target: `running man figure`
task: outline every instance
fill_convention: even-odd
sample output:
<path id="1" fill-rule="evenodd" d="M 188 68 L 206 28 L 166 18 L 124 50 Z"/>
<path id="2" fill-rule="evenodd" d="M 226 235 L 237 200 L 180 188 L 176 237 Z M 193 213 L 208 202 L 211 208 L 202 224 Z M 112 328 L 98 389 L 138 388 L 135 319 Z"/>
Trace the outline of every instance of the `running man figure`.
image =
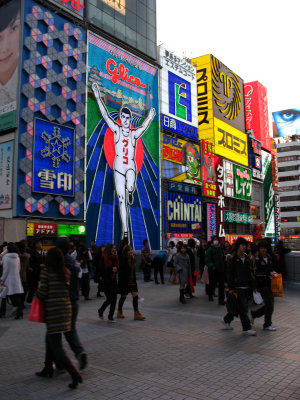
<path id="1" fill-rule="evenodd" d="M 114 176 L 114 183 L 116 192 L 118 199 L 118 204 L 121 223 L 121 238 L 128 237 L 128 205 L 133 205 L 133 193 L 135 189 L 137 172 L 136 169 L 135 156 L 137 140 L 146 132 L 156 113 L 154 108 L 151 108 L 142 125 L 135 129 L 130 128 L 132 116 L 131 111 L 125 107 L 121 108 L 120 113 L 121 126 L 115 121 L 114 121 L 107 110 L 105 105 L 101 97 L 97 83 L 93 83 L 92 88 L 103 118 L 113 133 L 114 137 L 115 151 L 115 157 L 113 166 Z"/>

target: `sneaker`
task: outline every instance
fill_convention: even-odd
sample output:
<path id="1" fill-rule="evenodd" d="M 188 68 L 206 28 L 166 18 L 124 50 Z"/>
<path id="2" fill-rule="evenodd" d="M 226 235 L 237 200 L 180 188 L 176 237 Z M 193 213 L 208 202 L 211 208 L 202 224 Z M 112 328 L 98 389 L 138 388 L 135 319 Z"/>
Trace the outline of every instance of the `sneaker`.
<path id="1" fill-rule="evenodd" d="M 116 323 L 117 321 L 112 318 L 108 318 L 108 321 L 112 323 Z"/>
<path id="2" fill-rule="evenodd" d="M 226 331 L 227 330 L 233 330 L 233 327 L 231 327 L 230 323 L 227 323 L 223 320 L 221 320 L 221 322 L 224 326 Z"/>
<path id="3" fill-rule="evenodd" d="M 251 329 L 250 329 L 246 331 L 243 331 L 244 336 L 245 335 L 252 336 L 256 336 L 256 331 Z"/>
<path id="4" fill-rule="evenodd" d="M 82 370 L 86 368 L 87 366 L 87 354 L 84 352 L 79 353 L 76 357 L 78 359 L 79 365 L 79 369 Z"/>
<path id="5" fill-rule="evenodd" d="M 267 326 L 269 327 L 264 327 L 264 330 L 271 331 L 273 332 L 276 331 L 276 328 L 275 328 L 271 326 Z"/>

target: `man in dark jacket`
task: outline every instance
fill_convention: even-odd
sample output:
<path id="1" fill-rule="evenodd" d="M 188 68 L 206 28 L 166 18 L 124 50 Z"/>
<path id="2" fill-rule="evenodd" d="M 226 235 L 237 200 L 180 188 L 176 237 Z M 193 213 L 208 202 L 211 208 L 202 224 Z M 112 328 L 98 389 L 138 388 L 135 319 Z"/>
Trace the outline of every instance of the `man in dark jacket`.
<path id="1" fill-rule="evenodd" d="M 231 258 L 229 259 L 227 267 L 227 277 L 229 296 L 236 295 L 241 323 L 242 323 L 243 334 L 254 336 L 256 335 L 256 331 L 252 330 L 250 321 L 248 315 L 248 301 L 252 295 L 252 291 L 256 289 L 256 284 L 250 259 L 246 254 L 247 242 L 243 237 L 239 237 L 235 244 L 234 252 Z M 225 325 L 226 329 L 231 329 L 230 324 L 234 318 L 233 312 L 228 308 L 228 312 L 223 321 L 222 321 Z"/>
<path id="2" fill-rule="evenodd" d="M 31 253 L 30 259 L 29 261 L 30 263 L 27 274 L 27 278 L 29 289 L 28 288 L 27 301 L 29 303 L 31 303 L 34 295 L 38 287 L 38 285 L 40 277 L 41 266 L 45 261 L 45 257 L 44 253 L 42 249 L 42 241 L 39 239 L 37 239 L 34 244 L 34 247 Z"/>
<path id="3" fill-rule="evenodd" d="M 80 289 L 79 280 L 80 266 L 78 261 L 75 260 L 69 253 L 69 243 L 68 239 L 64 237 L 58 238 L 56 243 L 57 247 L 61 249 L 64 255 L 65 263 L 66 267 L 71 271 L 69 290 L 70 299 L 72 307 L 71 330 L 64 333 L 65 337 L 68 342 L 71 349 L 74 353 L 79 362 L 79 366 L 80 370 L 86 368 L 87 364 L 87 355 L 79 339 L 76 328 L 76 322 L 79 310 L 79 306 L 78 302 L 79 298 L 79 287 Z"/>
<path id="4" fill-rule="evenodd" d="M 208 293 L 209 301 L 213 301 L 213 295 L 216 287 L 218 287 L 218 301 L 220 305 L 225 305 L 224 296 L 225 298 L 224 291 L 225 269 L 225 257 L 223 249 L 221 245 L 217 236 L 213 236 L 212 239 L 211 245 L 205 254 L 205 263 L 208 267 L 209 279 Z"/>

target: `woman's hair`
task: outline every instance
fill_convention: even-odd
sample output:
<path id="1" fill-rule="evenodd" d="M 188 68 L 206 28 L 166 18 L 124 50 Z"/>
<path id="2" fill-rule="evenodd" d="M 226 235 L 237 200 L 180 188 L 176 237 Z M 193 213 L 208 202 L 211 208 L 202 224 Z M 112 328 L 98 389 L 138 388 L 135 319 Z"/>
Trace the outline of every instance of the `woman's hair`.
<path id="1" fill-rule="evenodd" d="M 135 258 L 133 255 L 129 255 L 129 251 L 131 250 L 131 246 L 128 245 L 124 247 L 122 252 L 123 258 L 124 259 L 128 260 L 129 265 L 134 268 L 136 267 L 136 263 Z"/>
<path id="2" fill-rule="evenodd" d="M 238 248 L 242 245 L 246 245 L 246 247 L 248 243 L 247 240 L 242 237 L 238 237 L 235 243 L 234 247 L 234 251 L 237 252 Z"/>
<path id="3" fill-rule="evenodd" d="M 0 22 L 0 32 L 4 31 L 16 18 L 19 11 L 20 13 L 21 9 L 21 0 L 12 0 L 7 4 L 1 7 L 0 8 L 1 17 Z"/>
<path id="4" fill-rule="evenodd" d="M 65 270 L 65 265 L 63 252 L 58 248 L 56 246 L 55 248 L 51 248 L 46 254 L 45 263 L 49 271 L 54 272 L 59 278 L 61 280 L 66 283 Z"/>
<path id="5" fill-rule="evenodd" d="M 10 253 L 18 253 L 18 247 L 13 243 L 8 243 L 7 248 L 7 252 Z"/>
<path id="6" fill-rule="evenodd" d="M 109 256 L 111 255 L 111 252 L 114 246 L 114 244 L 110 243 L 111 244 L 107 244 L 105 248 L 104 253 Z"/>

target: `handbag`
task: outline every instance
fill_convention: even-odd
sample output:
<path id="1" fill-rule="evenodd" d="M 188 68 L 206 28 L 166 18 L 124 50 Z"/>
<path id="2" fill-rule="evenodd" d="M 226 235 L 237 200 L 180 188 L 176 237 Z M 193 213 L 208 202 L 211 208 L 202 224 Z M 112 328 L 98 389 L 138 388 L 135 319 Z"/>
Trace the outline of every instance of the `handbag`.
<path id="1" fill-rule="evenodd" d="M 282 274 L 277 274 L 277 276 L 272 278 L 271 281 L 271 287 L 272 293 L 274 297 L 284 297 L 283 290 Z"/>
<path id="2" fill-rule="evenodd" d="M 7 286 L 3 284 L 0 284 L 0 298 L 6 298 L 8 290 Z"/>
<path id="3" fill-rule="evenodd" d="M 200 282 L 201 282 L 208 285 L 209 283 L 209 277 L 208 268 L 205 264 L 201 279 L 200 278 Z"/>
<path id="4" fill-rule="evenodd" d="M 32 301 L 32 302 L 28 319 L 31 322 L 37 322 L 41 323 L 45 322 L 44 315 L 44 306 L 42 302 L 39 299 L 35 298 Z"/>
<path id="5" fill-rule="evenodd" d="M 263 304 L 263 299 L 260 293 L 261 292 L 255 291 L 253 291 L 253 300 L 255 304 L 259 305 Z"/>

